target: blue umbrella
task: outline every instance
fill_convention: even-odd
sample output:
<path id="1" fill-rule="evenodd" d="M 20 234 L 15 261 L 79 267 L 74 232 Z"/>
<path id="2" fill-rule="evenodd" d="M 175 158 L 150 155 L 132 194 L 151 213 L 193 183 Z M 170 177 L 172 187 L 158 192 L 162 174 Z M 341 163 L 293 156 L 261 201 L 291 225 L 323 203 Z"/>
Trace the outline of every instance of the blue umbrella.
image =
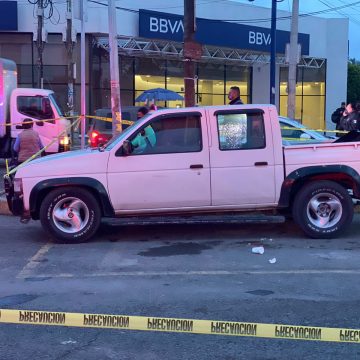
<path id="1" fill-rule="evenodd" d="M 177 93 L 173 91 L 161 88 L 156 88 L 154 89 L 150 89 L 145 91 L 139 96 L 134 100 L 137 102 L 144 102 L 153 100 L 156 101 L 166 101 L 179 100 L 183 101 L 184 99 L 182 96 Z"/>

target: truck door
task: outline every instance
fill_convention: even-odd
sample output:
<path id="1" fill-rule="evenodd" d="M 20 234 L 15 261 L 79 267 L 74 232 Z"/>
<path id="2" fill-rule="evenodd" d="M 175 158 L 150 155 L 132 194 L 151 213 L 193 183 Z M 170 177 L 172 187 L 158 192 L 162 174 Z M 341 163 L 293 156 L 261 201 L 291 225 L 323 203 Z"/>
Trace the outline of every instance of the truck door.
<path id="1" fill-rule="evenodd" d="M 216 111 L 211 110 L 212 144 L 210 151 L 211 179 L 212 206 L 257 207 L 275 203 L 275 174 L 274 157 L 272 141 L 266 141 L 271 138 L 271 123 L 264 121 L 264 111 L 259 109 L 224 110 Z"/>
<path id="2" fill-rule="evenodd" d="M 11 119 L 12 123 L 21 123 L 26 118 L 31 118 L 34 122 L 33 129 L 38 132 L 43 145 L 46 146 L 58 136 L 58 127 L 55 120 L 45 122 L 36 120 L 54 119 L 55 117 L 49 98 L 41 96 L 25 95 L 20 95 L 16 97 L 16 109 L 12 105 Z M 12 137 L 16 137 L 21 130 L 21 126 L 12 126 Z M 58 152 L 58 142 L 56 142 L 48 148 L 46 152 Z"/>
<path id="3" fill-rule="evenodd" d="M 110 196 L 115 210 L 119 212 L 144 209 L 169 211 L 173 209 L 178 211 L 185 208 L 199 208 L 210 205 L 210 177 L 208 140 L 205 113 L 201 111 L 194 112 L 179 112 L 159 115 L 153 118 L 126 138 L 135 146 L 132 153 L 127 156 L 122 155 L 120 148 L 110 155 L 108 167 L 108 185 Z"/>

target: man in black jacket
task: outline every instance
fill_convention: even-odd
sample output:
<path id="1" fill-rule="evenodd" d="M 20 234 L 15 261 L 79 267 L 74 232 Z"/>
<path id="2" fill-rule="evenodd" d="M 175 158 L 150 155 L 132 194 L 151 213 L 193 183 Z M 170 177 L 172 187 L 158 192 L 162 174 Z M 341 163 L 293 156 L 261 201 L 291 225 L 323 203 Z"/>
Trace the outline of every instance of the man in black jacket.
<path id="1" fill-rule="evenodd" d="M 233 86 L 232 88 L 231 86 L 228 96 L 229 101 L 230 99 L 229 105 L 234 105 L 243 104 L 242 100 L 240 98 L 240 88 L 237 86 Z"/>
<path id="2" fill-rule="evenodd" d="M 336 130 L 339 130 L 340 126 L 340 121 L 343 115 L 346 108 L 346 104 L 347 103 L 343 102 L 341 103 L 341 107 L 337 108 L 333 113 L 331 117 L 332 122 L 336 124 Z"/>

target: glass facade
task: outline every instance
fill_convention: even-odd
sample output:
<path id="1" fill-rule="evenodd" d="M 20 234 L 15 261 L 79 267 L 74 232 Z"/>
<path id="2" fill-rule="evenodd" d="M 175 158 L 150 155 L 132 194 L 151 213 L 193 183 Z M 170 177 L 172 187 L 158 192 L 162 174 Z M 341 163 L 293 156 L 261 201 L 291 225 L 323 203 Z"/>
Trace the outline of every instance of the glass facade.
<path id="1" fill-rule="evenodd" d="M 174 91 L 184 97 L 183 61 L 152 58 L 135 58 L 120 56 L 120 64 L 121 102 L 123 106 L 140 105 L 144 103 L 136 103 L 135 99 L 144 92 L 143 91 L 155 88 L 162 88 Z M 241 96 L 244 103 L 249 103 L 251 99 L 251 89 L 250 85 L 251 81 L 251 68 L 245 66 L 231 65 L 227 65 L 215 63 L 196 63 L 196 80 L 195 84 L 196 100 L 198 105 L 223 105 L 228 103 L 227 95 L 231 86 L 240 86 Z M 93 105 L 92 110 L 110 106 L 110 87 L 109 60 L 106 52 L 99 49 L 95 49 L 93 69 Z M 157 101 L 157 106 L 176 107 L 184 107 L 184 101 L 179 100 L 175 101 Z"/>
<path id="2" fill-rule="evenodd" d="M 135 103 L 135 99 L 145 90 L 158 87 L 173 90 L 184 97 L 183 62 L 179 60 L 173 60 L 161 58 L 121 56 L 119 58 L 121 90 L 121 102 L 123 106 L 142 105 L 142 103 Z M 195 83 L 196 101 L 198 105 L 222 105 L 228 103 L 227 95 L 231 86 L 239 86 L 243 103 L 251 103 L 252 83 L 252 67 L 234 63 L 225 64 L 218 61 L 206 62 L 196 63 L 196 79 Z M 326 89 L 326 64 L 319 69 L 299 67 L 297 75 L 296 104 L 296 118 L 306 125 L 312 128 L 324 128 Z M 87 54 L 86 83 L 88 112 L 93 113 L 95 109 L 109 108 L 111 104 L 109 55 L 107 51 L 96 46 L 92 46 L 92 36 L 87 36 Z M 15 33 L 0 33 L 0 57 L 11 59 L 16 62 L 18 70 L 18 83 L 20 87 L 37 87 L 37 50 L 31 34 Z M 67 52 L 60 34 L 49 34 L 44 51 L 44 87 L 54 90 L 62 107 L 67 111 Z M 281 67 L 280 74 L 279 111 L 281 115 L 287 115 L 287 67 Z M 77 64 L 77 76 L 75 82 L 75 110 L 80 110 L 80 51 L 78 42 L 74 50 L 74 59 Z M 181 101 L 156 102 L 159 106 L 176 107 L 183 107 L 185 102 Z"/>
<path id="3" fill-rule="evenodd" d="M 306 126 L 314 129 L 325 128 L 325 110 L 326 88 L 326 67 L 324 64 L 320 69 L 299 67 L 297 71 L 296 100 L 296 111 L 295 118 Z M 280 71 L 280 115 L 287 116 L 287 104 L 288 98 L 287 94 L 288 78 L 288 68 L 282 67 Z"/>
<path id="4" fill-rule="evenodd" d="M 18 74 L 18 86 L 25 88 L 38 87 L 37 80 L 38 73 L 37 60 L 37 50 L 36 45 L 33 41 L 33 34 L 10 33 L 0 33 L 0 57 L 10 59 L 16 62 Z M 56 94 L 61 107 L 67 110 L 67 56 L 66 49 L 62 40 L 62 35 L 58 34 L 49 34 L 44 48 L 43 57 L 44 88 L 53 90 Z"/>

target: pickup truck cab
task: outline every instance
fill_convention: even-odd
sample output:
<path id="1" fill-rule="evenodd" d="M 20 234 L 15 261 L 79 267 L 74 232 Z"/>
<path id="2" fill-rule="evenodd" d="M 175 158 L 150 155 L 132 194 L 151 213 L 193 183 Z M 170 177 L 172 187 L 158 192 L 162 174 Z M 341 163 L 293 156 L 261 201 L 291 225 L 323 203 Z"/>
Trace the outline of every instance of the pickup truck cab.
<path id="1" fill-rule="evenodd" d="M 102 217 L 147 217 L 157 215 L 168 216 L 191 215 L 268 213 L 289 214 L 308 236 L 316 238 L 328 238 L 337 236 L 351 224 L 353 216 L 353 197 L 358 198 L 360 193 L 360 142 L 309 144 L 283 147 L 279 122 L 276 108 L 271 105 L 235 105 L 161 110 L 147 115 L 113 139 L 103 148 L 69 152 L 35 160 L 17 170 L 15 177 L 5 179 L 9 205 L 14 214 L 25 218 L 40 219 L 45 230 L 56 240 L 68 243 L 86 241 L 94 235 L 98 228 Z"/>

